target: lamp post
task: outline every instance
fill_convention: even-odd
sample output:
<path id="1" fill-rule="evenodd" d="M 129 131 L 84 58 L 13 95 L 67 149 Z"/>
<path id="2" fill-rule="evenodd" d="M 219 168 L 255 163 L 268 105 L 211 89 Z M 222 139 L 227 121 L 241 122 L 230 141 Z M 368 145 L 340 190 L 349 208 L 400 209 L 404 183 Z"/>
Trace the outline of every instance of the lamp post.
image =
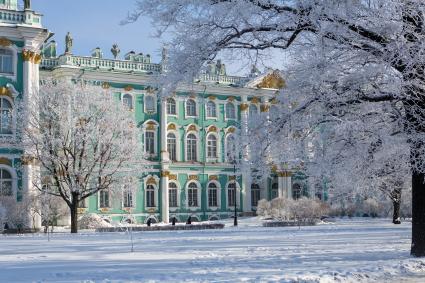
<path id="1" fill-rule="evenodd" d="M 237 199 L 236 201 L 237 194 L 237 190 L 236 173 L 236 160 L 234 160 L 233 168 L 234 174 L 234 226 L 236 226 L 238 225 L 237 216 Z"/>

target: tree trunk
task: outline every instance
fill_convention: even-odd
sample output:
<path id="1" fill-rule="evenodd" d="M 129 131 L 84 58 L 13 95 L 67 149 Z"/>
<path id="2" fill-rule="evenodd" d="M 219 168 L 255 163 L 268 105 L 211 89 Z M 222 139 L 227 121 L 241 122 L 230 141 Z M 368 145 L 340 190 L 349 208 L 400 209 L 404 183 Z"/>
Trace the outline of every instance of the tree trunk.
<path id="1" fill-rule="evenodd" d="M 412 233 L 411 254 L 412 256 L 421 257 L 425 256 L 425 193 L 424 174 L 418 172 L 414 169 L 412 176 Z"/>
<path id="2" fill-rule="evenodd" d="M 393 200 L 393 224 L 401 224 L 400 217 L 400 200 Z"/>
<path id="3" fill-rule="evenodd" d="M 72 202 L 70 207 L 71 215 L 71 233 L 77 233 L 78 231 L 78 196 L 77 194 L 73 194 L 72 197 Z"/>

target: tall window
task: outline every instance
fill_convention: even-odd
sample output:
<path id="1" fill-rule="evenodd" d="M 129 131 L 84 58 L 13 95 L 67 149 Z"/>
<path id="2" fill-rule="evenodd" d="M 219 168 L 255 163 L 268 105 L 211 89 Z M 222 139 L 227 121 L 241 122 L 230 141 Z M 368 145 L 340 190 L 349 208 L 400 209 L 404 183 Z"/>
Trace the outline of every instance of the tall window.
<path id="1" fill-rule="evenodd" d="M 226 105 L 225 109 L 226 111 L 226 118 L 229 119 L 235 119 L 235 107 L 233 103 L 229 102 Z"/>
<path id="2" fill-rule="evenodd" d="M 0 49 L 0 73 L 13 74 L 13 52 L 10 50 L 4 49 Z"/>
<path id="3" fill-rule="evenodd" d="M 207 157 L 210 158 L 217 158 L 217 139 L 215 135 L 211 134 L 207 137 Z"/>
<path id="4" fill-rule="evenodd" d="M 167 114 L 172 115 L 176 115 L 176 101 L 172 98 L 168 98 L 167 101 Z"/>
<path id="5" fill-rule="evenodd" d="M 155 207 L 155 189 L 153 185 L 147 185 L 146 190 L 146 206 L 149 207 Z"/>
<path id="6" fill-rule="evenodd" d="M 12 188 L 12 177 L 9 171 L 8 171 L 4 169 L 0 169 L 0 196 L 11 196 L 13 195 Z"/>
<path id="7" fill-rule="evenodd" d="M 129 208 L 133 207 L 133 194 L 131 190 L 130 189 L 126 189 L 125 191 L 124 189 L 124 196 L 123 194 L 124 199 L 123 201 L 123 205 L 125 208 Z"/>
<path id="8" fill-rule="evenodd" d="M 196 102 L 194 100 L 190 99 L 188 101 L 187 99 L 186 106 L 186 116 L 196 116 Z"/>
<path id="9" fill-rule="evenodd" d="M 146 95 L 145 98 L 145 111 L 149 113 L 151 113 L 155 112 L 155 102 L 154 97 L 150 95 Z"/>
<path id="10" fill-rule="evenodd" d="M 260 188 L 258 184 L 252 184 L 251 187 L 251 205 L 252 207 L 256 207 L 260 198 Z"/>
<path id="11" fill-rule="evenodd" d="M 227 194 L 228 192 L 228 207 L 230 207 L 235 206 L 236 196 L 236 184 L 233 182 L 229 184 L 228 187 Z"/>
<path id="12" fill-rule="evenodd" d="M 169 183 L 169 207 L 176 208 L 174 207 L 178 207 L 178 189 L 176 184 L 174 183 Z"/>
<path id="13" fill-rule="evenodd" d="M 235 161 L 237 153 L 236 150 L 236 141 L 234 135 L 230 134 L 226 137 L 226 155 L 227 161 L 231 163 Z"/>
<path id="14" fill-rule="evenodd" d="M 0 98 L 0 134 L 12 134 L 12 104 L 5 98 Z"/>
<path id="15" fill-rule="evenodd" d="M 99 207 L 102 208 L 106 208 L 110 207 L 109 191 L 103 190 L 102 189 L 99 193 Z"/>
<path id="16" fill-rule="evenodd" d="M 171 133 L 170 132 L 167 136 L 167 150 L 169 154 L 169 157 L 171 161 L 177 161 L 176 152 L 177 154 L 176 138 L 175 134 Z"/>
<path id="17" fill-rule="evenodd" d="M 208 186 L 208 206 L 211 207 L 217 207 L 218 205 L 218 189 L 216 184 L 214 183 L 210 183 Z"/>
<path id="18" fill-rule="evenodd" d="M 197 159 L 197 139 L 195 135 L 193 134 L 188 134 L 187 139 L 187 161 L 196 161 Z"/>
<path id="19" fill-rule="evenodd" d="M 198 205 L 198 189 L 197 184 L 192 182 L 188 186 L 188 206 L 191 207 L 197 207 Z"/>
<path id="20" fill-rule="evenodd" d="M 271 199 L 274 199 L 278 197 L 278 183 L 273 183 L 272 186 L 271 195 Z"/>
<path id="21" fill-rule="evenodd" d="M 129 94 L 124 94 L 123 98 L 122 99 L 123 104 L 126 108 L 131 110 L 132 108 L 133 110 L 133 103 L 132 96 Z"/>
<path id="22" fill-rule="evenodd" d="M 149 154 L 154 154 L 155 152 L 155 133 L 152 131 L 146 131 L 145 134 L 145 152 Z"/>
<path id="23" fill-rule="evenodd" d="M 301 198 L 302 194 L 302 189 L 300 185 L 301 184 L 294 184 L 292 188 L 293 199 L 296 199 L 294 200 Z"/>
<path id="24" fill-rule="evenodd" d="M 84 199 L 79 201 L 77 206 L 79 207 L 77 208 L 87 208 L 87 198 Z"/>
<path id="25" fill-rule="evenodd" d="M 255 116 L 258 112 L 258 108 L 255 104 L 251 104 L 249 107 L 249 116 L 251 117 L 255 117 Z"/>
<path id="26" fill-rule="evenodd" d="M 208 101 L 207 104 L 207 117 L 217 117 L 216 108 L 216 104 L 212 101 Z"/>

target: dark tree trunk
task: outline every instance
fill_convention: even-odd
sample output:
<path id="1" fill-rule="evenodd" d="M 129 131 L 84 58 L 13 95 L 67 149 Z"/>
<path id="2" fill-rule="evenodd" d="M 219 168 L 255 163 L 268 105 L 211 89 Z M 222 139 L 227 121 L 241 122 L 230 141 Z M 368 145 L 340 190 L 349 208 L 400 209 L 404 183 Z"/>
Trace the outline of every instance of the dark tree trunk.
<path id="1" fill-rule="evenodd" d="M 72 194 L 72 200 L 70 208 L 71 216 L 71 233 L 77 233 L 78 231 L 78 195 L 76 194 Z"/>
<path id="2" fill-rule="evenodd" d="M 418 257 L 422 257 L 425 256 L 425 193 L 424 174 L 419 172 L 413 171 L 412 178 L 412 234 L 411 255 Z"/>
<path id="3" fill-rule="evenodd" d="M 393 224 L 401 224 L 400 217 L 400 200 L 393 200 Z"/>

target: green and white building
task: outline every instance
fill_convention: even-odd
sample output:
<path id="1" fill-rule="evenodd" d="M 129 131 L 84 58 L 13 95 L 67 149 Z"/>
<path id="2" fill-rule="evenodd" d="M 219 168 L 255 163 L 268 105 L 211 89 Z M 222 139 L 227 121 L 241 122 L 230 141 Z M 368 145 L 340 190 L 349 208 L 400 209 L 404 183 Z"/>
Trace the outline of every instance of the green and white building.
<path id="1" fill-rule="evenodd" d="M 159 97 L 155 78 L 163 71 L 163 62 L 153 63 L 149 55 L 128 52 L 123 59 L 106 59 L 99 48 L 94 49 L 91 56 L 76 56 L 69 50 L 63 55 L 58 55 L 55 41 L 47 42 L 50 33 L 42 27 L 40 15 L 29 9 L 22 11 L 17 9 L 16 1 L 0 1 L 0 105 L 2 114 L 0 124 L 1 143 L 0 154 L 0 195 L 13 197 L 19 203 L 31 189 L 30 181 L 31 159 L 25 157 L 25 151 L 17 145 L 7 143 L 8 138 L 14 135 L 13 124 L 13 107 L 14 97 L 21 96 L 26 99 L 31 99 L 31 91 L 38 86 L 39 77 L 48 76 L 85 80 L 109 89 L 132 113 L 143 137 L 144 150 L 153 164 L 148 173 L 141 171 L 139 186 L 134 193 L 124 194 L 120 200 L 103 191 L 80 205 L 79 213 L 98 213 L 113 221 L 126 221 L 131 214 L 137 222 L 144 223 L 149 217 L 156 221 L 168 222 L 172 216 L 183 222 L 190 216 L 195 220 L 215 220 L 233 216 L 235 201 L 239 214 L 254 214 L 259 199 L 270 199 L 280 196 L 297 197 L 307 192 L 303 174 L 294 174 L 289 170 L 275 170 L 275 174 L 267 178 L 261 183 L 253 184 L 250 177 L 234 171 L 232 161 L 228 157 L 231 150 L 227 145 L 239 130 L 244 138 L 248 132 L 249 116 L 261 112 L 268 112 L 275 102 L 276 91 L 285 85 L 278 71 L 273 71 L 260 75 L 254 70 L 248 77 L 228 76 L 224 65 L 219 61 L 210 64 L 207 71 L 192 84 L 182 85 L 167 98 Z"/>

